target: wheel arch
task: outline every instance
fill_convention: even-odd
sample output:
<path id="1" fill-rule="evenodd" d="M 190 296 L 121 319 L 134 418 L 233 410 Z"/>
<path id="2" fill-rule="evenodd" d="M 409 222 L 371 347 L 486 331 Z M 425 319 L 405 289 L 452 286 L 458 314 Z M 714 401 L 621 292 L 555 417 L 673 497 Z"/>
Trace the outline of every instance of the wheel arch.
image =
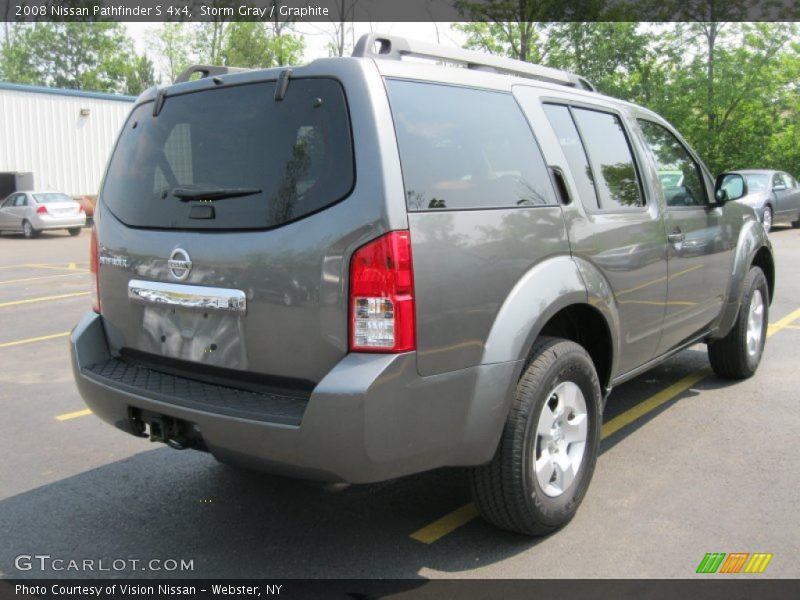
<path id="1" fill-rule="evenodd" d="M 539 263 L 523 276 L 504 302 L 488 335 L 482 362 L 489 363 L 508 361 L 521 361 L 520 371 L 529 358 L 536 339 L 543 334 L 572 340 L 584 347 L 594 361 L 604 391 L 610 384 L 618 359 L 619 318 L 611 287 L 596 267 L 585 261 L 568 255 L 560 255 Z"/>
<path id="2" fill-rule="evenodd" d="M 732 269 L 727 298 L 715 329 L 712 339 L 718 339 L 724 337 L 732 328 L 738 315 L 743 284 L 752 266 L 758 266 L 764 273 L 767 280 L 769 291 L 769 302 L 771 303 L 775 293 L 776 282 L 774 256 L 771 243 L 762 225 L 758 221 L 750 220 L 745 223 L 740 232 L 734 252 Z"/>

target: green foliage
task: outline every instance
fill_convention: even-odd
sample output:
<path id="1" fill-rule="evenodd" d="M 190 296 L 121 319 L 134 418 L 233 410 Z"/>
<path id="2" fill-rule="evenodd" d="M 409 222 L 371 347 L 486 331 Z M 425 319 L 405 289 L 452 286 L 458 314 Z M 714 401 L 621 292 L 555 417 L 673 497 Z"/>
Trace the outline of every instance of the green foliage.
<path id="1" fill-rule="evenodd" d="M 800 175 L 800 92 L 800 45 L 796 23 L 749 23 L 702 21 L 703 16 L 740 17 L 744 6 L 741 0 L 722 2 L 718 0 L 692 0 L 681 5 L 691 22 L 660 24 L 620 22 L 591 22 L 525 23 L 521 18 L 527 14 L 552 15 L 552 5 L 534 0 L 505 1 L 494 3 L 459 2 L 464 13 L 484 20 L 479 23 L 465 23 L 454 26 L 467 35 L 466 47 L 517 58 L 579 73 L 594 83 L 601 92 L 647 106 L 671 121 L 703 158 L 713 172 L 736 168 L 777 168 Z"/>
<path id="2" fill-rule="evenodd" d="M 276 27 L 271 23 L 252 21 L 230 22 L 214 21 L 206 23 L 165 23 L 160 26 L 152 41 L 159 54 L 163 57 L 162 79 L 166 82 L 172 81 L 191 64 L 208 64 L 248 68 L 266 68 L 299 63 L 302 58 L 304 43 L 302 37 L 293 33 L 289 26 Z"/>
<path id="3" fill-rule="evenodd" d="M 111 23 L 53 22 L 55 23 L 13 24 L 14 32 L 9 41 L 3 48 L 0 75 L 3 79 L 18 83 L 33 84 L 75 89 L 83 89 L 110 92 L 124 92 L 126 79 L 134 55 L 132 43 L 125 33 L 123 24 Z"/>
<path id="4" fill-rule="evenodd" d="M 125 86 L 125 93 L 131 95 L 137 96 L 150 87 L 156 84 L 153 63 L 146 54 L 134 59 L 126 73 Z"/>

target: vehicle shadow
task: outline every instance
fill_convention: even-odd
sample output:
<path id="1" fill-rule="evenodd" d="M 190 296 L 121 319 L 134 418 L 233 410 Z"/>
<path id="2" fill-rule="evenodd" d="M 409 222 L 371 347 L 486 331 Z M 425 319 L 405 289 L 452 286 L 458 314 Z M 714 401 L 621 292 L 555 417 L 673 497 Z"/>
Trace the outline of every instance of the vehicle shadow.
<path id="1" fill-rule="evenodd" d="M 463 537 L 454 534 L 428 546 L 408 537 L 413 532 L 470 501 L 465 473 L 463 469 L 445 469 L 377 484 L 346 487 L 326 486 L 255 473 L 220 465 L 209 455 L 160 447 L 40 487 L 0 501 L 0 577 L 86 577 L 351 578 L 418 579 L 424 567 L 450 573 L 464 572 L 523 553 L 548 538 L 531 539 L 498 530 L 477 518 L 469 524 L 469 546 L 463 546 Z M 670 383 L 696 370 L 706 353 L 689 351 L 616 390 L 612 414 L 641 402 Z M 45 554 L 67 560 L 103 559 L 108 567 L 116 559 L 139 559 L 139 566 L 101 572 L 70 570 L 17 570 L 14 558 L 21 554 Z M 601 452 L 620 443 L 655 414 L 697 394 L 690 389 L 602 443 Z M 192 571 L 142 570 L 142 564 L 152 559 L 192 560 Z"/>

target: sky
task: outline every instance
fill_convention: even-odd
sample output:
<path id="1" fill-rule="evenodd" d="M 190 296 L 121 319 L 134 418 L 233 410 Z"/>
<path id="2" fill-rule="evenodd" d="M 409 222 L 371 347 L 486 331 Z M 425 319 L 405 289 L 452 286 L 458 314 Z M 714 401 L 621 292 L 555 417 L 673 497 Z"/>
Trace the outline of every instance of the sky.
<path id="1" fill-rule="evenodd" d="M 352 24 L 352 33 L 348 32 L 350 46 L 363 34 L 371 32 L 396 35 L 440 44 L 448 46 L 460 47 L 467 36 L 451 28 L 451 23 L 416 22 L 382 22 L 378 23 L 356 22 Z M 305 40 L 304 60 L 309 62 L 317 58 L 328 56 L 327 46 L 333 33 L 333 24 L 319 22 L 305 22 L 296 24 L 296 32 L 302 34 Z M 137 52 L 142 53 L 146 51 L 152 55 L 152 49 L 148 45 L 148 33 L 158 28 L 160 23 L 129 22 L 125 24 L 136 45 Z"/>

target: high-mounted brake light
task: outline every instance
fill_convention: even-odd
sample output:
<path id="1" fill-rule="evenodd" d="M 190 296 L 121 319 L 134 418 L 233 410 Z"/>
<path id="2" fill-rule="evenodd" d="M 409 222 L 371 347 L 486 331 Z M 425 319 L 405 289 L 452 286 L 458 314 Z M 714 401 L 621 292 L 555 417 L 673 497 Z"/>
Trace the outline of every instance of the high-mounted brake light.
<path id="1" fill-rule="evenodd" d="M 99 265 L 98 254 L 99 252 L 96 231 L 94 225 L 91 230 L 90 245 L 90 270 L 93 275 L 92 280 L 94 301 L 92 307 L 93 311 L 97 313 L 101 312 L 99 281 Z"/>
<path id="2" fill-rule="evenodd" d="M 352 258 L 350 272 L 350 350 L 356 352 L 374 352 L 397 353 L 415 350 L 415 313 L 413 271 L 409 231 L 393 231 L 367 244 L 356 251 Z"/>
<path id="3" fill-rule="evenodd" d="M 45 205 L 41 205 L 37 208 L 36 213 L 41 215 L 44 214 L 48 214 L 48 211 L 46 206 Z"/>

